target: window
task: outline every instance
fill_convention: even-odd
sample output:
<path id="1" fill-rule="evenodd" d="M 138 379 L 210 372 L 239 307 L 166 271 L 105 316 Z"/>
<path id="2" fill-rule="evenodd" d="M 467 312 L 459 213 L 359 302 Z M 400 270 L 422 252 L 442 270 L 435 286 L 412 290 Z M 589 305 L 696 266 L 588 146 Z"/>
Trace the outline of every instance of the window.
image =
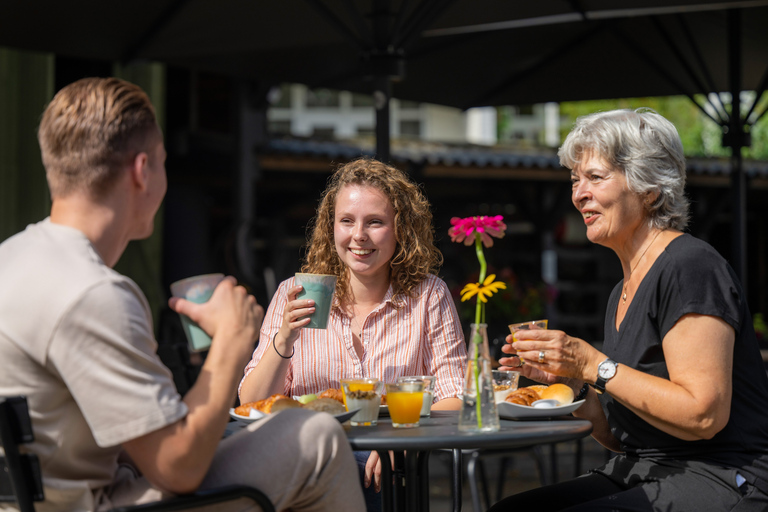
<path id="1" fill-rule="evenodd" d="M 339 91 L 327 89 L 316 89 L 307 91 L 307 107 L 311 108 L 336 107 L 340 106 Z"/>
<path id="2" fill-rule="evenodd" d="M 316 126 L 314 128 L 312 137 L 316 139 L 323 140 L 334 140 L 335 131 L 334 127 L 330 127 Z"/>
<path id="3" fill-rule="evenodd" d="M 291 134 L 291 120 L 276 120 L 274 121 L 270 121 L 268 125 L 268 130 L 270 134 L 280 136 L 287 135 Z"/>
<path id="4" fill-rule="evenodd" d="M 373 108 L 374 106 L 373 96 L 370 94 L 366 94 L 352 93 L 352 107 L 368 107 Z"/>
<path id="5" fill-rule="evenodd" d="M 417 120 L 405 120 L 400 122 L 400 133 L 402 137 L 412 138 L 416 138 L 420 137 L 421 133 L 421 122 Z"/>

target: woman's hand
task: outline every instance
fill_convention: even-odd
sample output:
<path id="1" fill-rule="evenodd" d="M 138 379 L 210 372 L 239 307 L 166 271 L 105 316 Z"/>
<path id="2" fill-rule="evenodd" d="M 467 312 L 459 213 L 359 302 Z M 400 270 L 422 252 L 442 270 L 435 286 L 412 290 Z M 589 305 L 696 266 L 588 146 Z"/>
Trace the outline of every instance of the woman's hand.
<path id="1" fill-rule="evenodd" d="M 380 458 L 377 451 L 371 451 L 369 458 L 366 462 L 364 480 L 364 485 L 367 489 L 373 482 L 375 492 L 380 492 L 381 488 L 381 479 L 382 467 Z M 394 455 L 391 451 L 389 452 L 393 471 L 394 471 Z"/>
<path id="2" fill-rule="evenodd" d="M 532 380 L 548 384 L 570 380 L 583 381 L 588 379 L 591 374 L 588 369 L 599 364 L 601 353 L 581 339 L 571 337 L 562 331 L 552 330 L 534 329 L 517 331 L 514 335 L 508 335 L 506 339 L 507 343 L 500 349 L 511 357 L 504 357 L 499 360 L 502 365 L 501 370 L 509 370 L 520 371 L 523 376 Z M 521 367 L 517 367 L 520 358 L 525 362 Z M 538 362 L 540 354 L 544 356 L 542 362 Z"/>
<path id="3" fill-rule="evenodd" d="M 297 294 L 302 290 L 302 286 L 295 286 L 287 290 L 287 295 L 288 301 L 284 309 L 283 320 L 280 330 L 278 334 L 284 339 L 286 347 L 292 347 L 294 342 L 298 339 L 301 328 L 307 325 L 310 321 L 309 315 L 315 312 L 315 302 L 310 299 L 297 299 Z"/>

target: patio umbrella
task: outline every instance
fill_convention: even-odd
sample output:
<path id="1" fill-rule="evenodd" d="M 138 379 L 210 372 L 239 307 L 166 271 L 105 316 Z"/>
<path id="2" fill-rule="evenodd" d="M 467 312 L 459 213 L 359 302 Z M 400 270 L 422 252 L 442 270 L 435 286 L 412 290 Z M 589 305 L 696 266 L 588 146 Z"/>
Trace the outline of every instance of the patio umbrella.
<path id="1" fill-rule="evenodd" d="M 541 0 L 533 2 L 486 0 L 241 0 L 138 0 L 130 2 L 27 0 L 6 5 L 0 21 L 0 45 L 51 52 L 84 58 L 126 61 L 146 59 L 257 80 L 263 83 L 294 82 L 374 94 L 377 111 L 377 157 L 389 159 L 389 97 L 462 107 L 641 96 L 730 92 L 735 113 L 740 109 L 738 90 L 764 91 L 767 82 L 768 44 L 768 0 L 625 0 L 619 4 L 609 0 Z M 745 143 L 744 127 L 765 114 L 748 105 L 748 116 L 732 115 L 715 95 L 699 106 L 723 127 L 733 151 L 735 267 L 744 280 L 744 183 L 739 150 Z"/>

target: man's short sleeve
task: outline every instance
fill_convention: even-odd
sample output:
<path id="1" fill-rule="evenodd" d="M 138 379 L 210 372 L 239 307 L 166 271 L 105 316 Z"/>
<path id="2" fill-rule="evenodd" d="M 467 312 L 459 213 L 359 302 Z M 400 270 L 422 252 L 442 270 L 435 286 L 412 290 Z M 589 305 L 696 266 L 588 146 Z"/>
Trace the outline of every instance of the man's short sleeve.
<path id="1" fill-rule="evenodd" d="M 87 290 L 65 315 L 53 335 L 49 352 L 50 362 L 57 370 L 82 412 L 98 445 L 102 447 L 113 446 L 159 429 L 184 417 L 187 409 L 173 383 L 171 374 L 156 355 L 157 344 L 152 333 L 152 322 L 148 306 L 139 289 L 128 279 L 103 280 Z"/>

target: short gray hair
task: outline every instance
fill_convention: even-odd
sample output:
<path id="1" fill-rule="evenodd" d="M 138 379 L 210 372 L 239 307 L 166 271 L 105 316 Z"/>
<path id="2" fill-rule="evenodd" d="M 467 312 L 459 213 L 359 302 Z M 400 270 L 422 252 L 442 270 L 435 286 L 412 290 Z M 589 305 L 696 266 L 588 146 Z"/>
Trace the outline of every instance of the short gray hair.
<path id="1" fill-rule="evenodd" d="M 685 195 L 686 163 L 679 134 L 672 123 L 651 109 L 621 110 L 606 111 L 579 117 L 558 153 L 562 165 L 572 170 L 586 154 L 593 152 L 624 173 L 630 190 L 638 194 L 658 192 L 657 198 L 648 208 L 650 226 L 661 229 L 671 228 L 682 230 L 688 225 L 690 203 Z"/>

